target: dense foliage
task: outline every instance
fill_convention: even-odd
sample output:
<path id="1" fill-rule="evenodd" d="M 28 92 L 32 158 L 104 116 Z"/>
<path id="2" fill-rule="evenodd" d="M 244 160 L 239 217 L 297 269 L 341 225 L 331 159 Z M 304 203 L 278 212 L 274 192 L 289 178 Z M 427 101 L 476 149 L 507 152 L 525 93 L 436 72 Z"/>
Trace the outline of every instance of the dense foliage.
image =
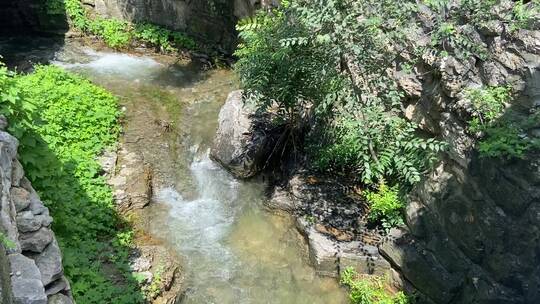
<path id="1" fill-rule="evenodd" d="M 113 48 L 122 48 L 128 46 L 134 41 L 142 42 L 160 49 L 165 52 L 174 52 L 181 48 L 192 50 L 197 48 L 196 44 L 194 40 L 182 33 L 169 30 L 153 24 L 145 23 L 131 24 L 127 22 L 113 18 L 101 18 L 103 17 L 90 18 L 82 5 L 80 0 L 47 0 L 47 8 L 49 14 L 64 14 L 68 16 L 73 26 L 81 31 L 93 34 L 103 39 L 106 44 Z"/>
<path id="2" fill-rule="evenodd" d="M 116 215 L 112 193 L 101 174 L 101 168 L 96 158 L 105 149 L 115 143 L 119 131 L 117 101 L 111 94 L 84 79 L 52 66 L 38 66 L 33 74 L 15 75 L 0 65 L 0 88 L 2 107 L 2 114 L 6 115 L 10 123 L 9 131 L 20 140 L 19 155 L 28 177 L 55 218 L 53 226 L 63 252 L 65 273 L 70 280 L 73 294 L 78 303 L 139 303 L 143 300 L 135 280 L 131 277 L 127 264 L 129 245 L 129 233 Z M 118 287 L 118 281 L 125 282 Z"/>
<path id="3" fill-rule="evenodd" d="M 380 222 L 383 228 L 388 229 L 404 224 L 403 223 L 402 213 L 405 205 L 400 196 L 399 190 L 396 186 L 392 187 L 387 186 L 384 182 L 381 182 L 378 187 L 377 191 L 366 191 L 365 196 L 370 206 L 370 212 L 368 216 L 369 221 L 374 222 Z"/>
<path id="4" fill-rule="evenodd" d="M 412 302 L 401 291 L 394 294 L 388 291 L 385 286 L 383 279 L 374 277 L 366 278 L 360 278 L 356 272 L 350 267 L 343 271 L 341 278 L 341 283 L 350 289 L 350 304 L 407 304 Z"/>
<path id="5" fill-rule="evenodd" d="M 495 86 L 468 90 L 465 95 L 472 105 L 472 117 L 469 123 L 469 128 L 471 132 L 481 133 L 478 150 L 482 156 L 495 157 L 523 157 L 526 152 L 534 148 L 540 148 L 540 142 L 539 140 L 527 135 L 528 131 L 537 127 L 540 123 L 540 113 L 535 113 L 526 118 L 520 117 L 515 111 L 506 108 L 510 105 L 513 98 L 512 93 L 509 87 Z"/>
<path id="6" fill-rule="evenodd" d="M 303 126 L 308 123 L 312 127 L 307 139 L 312 163 L 316 169 L 338 172 L 352 176 L 373 189 L 382 180 L 407 190 L 420 180 L 448 144 L 419 131 L 419 126 L 405 118 L 404 107 L 406 96 L 398 84 L 394 72 L 402 74 L 412 73 L 417 63 L 427 58 L 432 62 L 441 62 L 450 56 L 462 61 L 474 57 L 479 60 L 486 60 L 490 55 L 487 46 L 475 36 L 475 27 L 483 26 L 492 20 L 498 20 L 510 25 L 512 31 L 531 25 L 530 15 L 540 12 L 539 0 L 506 2 L 506 10 L 492 10 L 501 0 L 474 1 L 430 0 L 415 1 L 411 0 L 298 0 L 284 1 L 281 7 L 266 11 L 239 23 L 241 43 L 236 54 L 239 58 L 236 67 L 245 91 L 246 100 L 258 106 L 261 111 L 271 110 L 277 113 L 276 122 L 286 126 L 285 130 L 291 134 L 304 130 Z M 483 131 L 487 134 L 479 146 L 479 151 L 488 151 L 487 155 L 498 156 L 501 150 L 512 151 L 513 155 L 523 154 L 523 140 L 515 141 L 520 129 L 497 118 L 491 127 Z M 485 118 L 485 104 L 474 103 L 478 106 L 475 116 L 478 121 Z M 372 215 L 382 222 L 386 218 L 372 206 Z M 291 146 L 301 146 L 295 140 L 303 137 L 287 135 Z M 504 92 L 498 92 L 496 98 L 503 98 Z"/>
<path id="7" fill-rule="evenodd" d="M 511 96 L 510 88 L 504 87 L 487 87 L 489 88 L 475 89 L 471 89 L 466 92 L 467 97 L 470 101 L 472 105 L 473 111 L 472 115 L 473 117 L 469 123 L 471 132 L 478 132 L 486 129 L 502 116 L 507 105 L 509 104 Z"/>
<path id="8" fill-rule="evenodd" d="M 310 105 L 320 127 L 315 142 L 324 144 L 312 149 L 319 151 L 315 162 L 320 169 L 353 170 L 362 181 L 369 184 L 375 184 L 383 178 L 405 184 L 413 184 L 419 180 L 421 174 L 444 145 L 435 139 L 425 139 L 417 135 L 416 127 L 401 115 L 401 102 L 402 94 L 397 88 L 397 84 L 387 72 L 397 50 L 388 49 L 389 44 L 396 45 L 404 36 L 405 25 L 414 7 L 410 1 L 296 1 L 271 14 L 262 13 L 253 20 L 245 21 L 239 25 L 240 34 L 243 41 L 237 53 L 240 59 L 236 67 L 249 98 L 264 109 L 276 103 L 283 119 L 294 127 L 302 122 L 302 115 Z M 363 21 L 357 16 L 366 16 Z"/>

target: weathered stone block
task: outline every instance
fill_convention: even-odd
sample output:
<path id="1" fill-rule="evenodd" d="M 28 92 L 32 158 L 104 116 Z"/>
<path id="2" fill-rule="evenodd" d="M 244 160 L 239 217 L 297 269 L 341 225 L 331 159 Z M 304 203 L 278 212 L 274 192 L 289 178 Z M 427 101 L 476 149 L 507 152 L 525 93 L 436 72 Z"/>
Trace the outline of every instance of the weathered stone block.
<path id="1" fill-rule="evenodd" d="M 14 271 L 11 276 L 12 289 L 14 301 L 15 304 L 47 304 L 47 298 L 44 289 L 39 270 L 33 260 L 18 253 L 9 255 L 9 259 L 11 267 Z"/>
<path id="2" fill-rule="evenodd" d="M 338 268 L 338 251 L 333 240 L 321 233 L 317 232 L 311 227 L 308 231 L 309 254 L 310 260 L 316 271 L 320 275 L 336 277 Z"/>
<path id="3" fill-rule="evenodd" d="M 73 304 L 74 302 L 72 299 L 65 295 L 61 294 L 56 294 L 51 296 L 50 296 L 48 300 L 48 304 Z"/>
<path id="4" fill-rule="evenodd" d="M 41 280 L 45 286 L 58 279 L 62 277 L 63 271 L 62 265 L 61 252 L 56 240 L 53 240 L 40 254 L 33 256 L 36 264 L 40 271 L 41 275 Z"/>
<path id="5" fill-rule="evenodd" d="M 47 228 L 43 227 L 38 230 L 34 232 L 26 233 L 20 235 L 19 239 L 22 251 L 30 251 L 38 253 L 42 252 L 45 248 L 53 239 L 53 234 L 51 230 Z"/>
<path id="6" fill-rule="evenodd" d="M 26 209 L 30 204 L 30 197 L 29 193 L 25 189 L 17 187 L 13 187 L 10 191 L 12 201 L 14 204 L 17 212 L 19 212 L 22 210 Z"/>

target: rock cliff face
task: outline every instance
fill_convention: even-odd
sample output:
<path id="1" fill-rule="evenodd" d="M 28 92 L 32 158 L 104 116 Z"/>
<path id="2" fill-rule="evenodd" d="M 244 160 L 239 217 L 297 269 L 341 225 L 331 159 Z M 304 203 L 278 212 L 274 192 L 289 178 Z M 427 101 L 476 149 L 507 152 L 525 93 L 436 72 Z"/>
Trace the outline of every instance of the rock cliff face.
<path id="1" fill-rule="evenodd" d="M 538 110 L 540 103 L 540 30 L 520 30 L 513 34 L 505 24 L 494 22 L 491 27 L 478 29 L 478 43 L 488 47 L 492 56 L 485 61 L 472 57 L 465 62 L 449 57 L 439 62 L 430 62 L 428 58 L 418 65 L 414 75 L 399 75 L 398 80 L 409 97 L 406 114 L 409 118 L 420 123 L 424 131 L 443 138 L 450 146 L 440 165 L 420 184 L 410 197 L 406 213 L 407 229 L 392 232 L 391 239 L 380 246 L 380 251 L 409 282 L 435 303 L 539 303 L 540 298 L 540 167 L 538 151 L 532 151 L 522 159 L 510 159 L 481 157 L 475 149 L 477 138 L 466 130 L 472 109 L 463 92 L 469 88 L 510 85 L 517 97 L 506 109 L 525 120 Z M 519 136 L 533 138 L 539 138 L 540 122 Z M 439 73 L 423 73 L 432 69 Z M 422 37 L 416 37 L 415 41 L 422 41 Z"/>
<path id="2" fill-rule="evenodd" d="M 66 304 L 73 303 L 71 296 L 69 283 L 63 274 L 62 259 L 61 253 L 54 234 L 50 226 L 53 220 L 49 215 L 49 211 L 44 205 L 28 180 L 24 175 L 22 166 L 17 159 L 18 141 L 6 132 L 0 130 L 0 231 L 3 236 L 3 242 L 0 246 L 0 283 L 2 303 L 33 304 L 61 303 Z"/>
<path id="3" fill-rule="evenodd" d="M 82 2 L 94 8 L 99 15 L 124 19 L 139 22 L 150 22 L 174 30 L 186 32 L 191 35 L 198 38 L 211 45 L 220 46 L 225 53 L 232 54 L 236 45 L 236 39 L 235 26 L 238 19 L 249 15 L 260 5 L 271 4 L 268 0 L 261 2 L 257 0 L 201 0 L 197 1 L 167 0 L 146 1 L 142 0 L 91 0 Z"/>
<path id="4" fill-rule="evenodd" d="M 536 29 L 512 31 L 504 22 L 492 22 L 474 30 L 477 44 L 487 47 L 491 56 L 484 60 L 472 56 L 464 60 L 448 56 L 439 60 L 427 54 L 413 67 L 412 72 L 394 71 L 395 77 L 407 98 L 403 106 L 405 117 L 419 124 L 423 132 L 446 141 L 449 145 L 440 162 L 410 195 L 406 215 L 406 227 L 392 230 L 389 236 L 371 243 L 362 234 L 362 224 L 343 220 L 361 215 L 363 211 L 328 198 L 323 187 L 314 186 L 318 191 L 297 191 L 313 183 L 307 179 L 299 184 L 292 178 L 276 189 L 269 203 L 271 207 L 293 212 L 330 226 L 319 228 L 300 219 L 299 230 L 303 231 L 310 246 L 310 258 L 320 273 L 335 276 L 344 266 L 353 265 L 360 273 L 388 273 L 398 285 L 418 291 L 422 296 L 422 303 L 540 303 L 540 150 L 529 151 L 523 158 L 492 158 L 479 155 L 476 148 L 479 138 L 467 130 L 473 107 L 464 94 L 467 89 L 495 86 L 510 86 L 516 97 L 506 110 L 522 120 L 531 119 L 540 108 L 540 18 L 537 15 Z M 425 24 L 424 32 L 410 33 L 408 49 L 420 49 L 429 43 L 429 25 Z M 540 138 L 540 121 L 519 135 L 523 138 Z M 335 228 L 342 231 L 347 229 L 355 234 L 354 239 L 342 238 L 342 232 L 334 233 Z"/>

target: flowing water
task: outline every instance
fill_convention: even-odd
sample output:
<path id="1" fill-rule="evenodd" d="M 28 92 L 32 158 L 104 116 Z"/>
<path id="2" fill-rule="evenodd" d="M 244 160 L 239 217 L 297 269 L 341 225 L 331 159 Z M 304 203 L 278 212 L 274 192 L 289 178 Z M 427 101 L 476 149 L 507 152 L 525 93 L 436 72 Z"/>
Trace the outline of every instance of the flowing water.
<path id="1" fill-rule="evenodd" d="M 124 146 L 139 151 L 154 168 L 154 203 L 148 209 L 149 232 L 175 248 L 183 259 L 188 287 L 182 303 L 293 303 L 320 304 L 347 303 L 345 294 L 334 279 L 318 277 L 307 262 L 305 244 L 294 228 L 291 218 L 272 214 L 262 209 L 263 185 L 260 181 L 245 182 L 236 180 L 208 158 L 208 151 L 217 126 L 218 112 L 227 95 L 237 85 L 232 72 L 224 70 L 205 71 L 194 63 L 165 63 L 157 58 L 95 51 L 84 47 L 67 46 L 59 54 L 55 63 L 65 68 L 85 75 L 120 97 L 125 113 L 122 140 Z"/>

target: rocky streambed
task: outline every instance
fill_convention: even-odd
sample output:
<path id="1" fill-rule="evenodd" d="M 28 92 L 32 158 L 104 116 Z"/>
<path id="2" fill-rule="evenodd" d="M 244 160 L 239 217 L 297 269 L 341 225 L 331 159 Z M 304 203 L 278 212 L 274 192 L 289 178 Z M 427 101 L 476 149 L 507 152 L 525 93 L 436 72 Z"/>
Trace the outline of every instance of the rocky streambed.
<path id="1" fill-rule="evenodd" d="M 153 301 L 162 303 L 347 303 L 346 293 L 333 278 L 324 275 L 336 276 L 338 272 L 326 273 L 319 267 L 311 267 L 313 259 L 293 217 L 268 211 L 266 207 L 265 183 L 261 180 L 244 181 L 235 179 L 208 156 L 218 125 L 218 114 L 229 93 L 236 88 L 236 80 L 230 70 L 208 70 L 201 64 L 187 60 L 181 61 L 171 57 L 149 54 L 143 51 L 125 54 L 85 47 L 77 43 L 67 43 L 57 55 L 53 63 L 86 76 L 119 96 L 124 113 L 122 134 L 118 148 L 105 154 L 102 162 L 114 189 L 120 211 L 129 216 L 135 227 L 137 249 L 132 258 L 133 270 L 147 276 L 149 281 L 158 274 L 162 282 L 163 293 Z M 330 259 L 325 264 L 336 262 Z"/>
<path id="2" fill-rule="evenodd" d="M 381 256 L 378 247 L 388 240 L 381 232 L 368 226 L 366 216 L 368 207 L 361 195 L 361 190 L 356 188 L 356 183 L 345 180 L 335 176 L 323 176 L 299 166 L 298 168 L 288 168 L 276 178 L 271 172 L 267 178 L 273 181 L 267 185 L 267 198 L 263 201 L 266 208 L 273 211 L 293 215 L 296 228 L 302 235 L 309 249 L 308 253 L 309 261 L 319 275 L 330 277 L 339 277 L 342 271 L 352 266 L 359 274 L 389 277 L 392 286 L 399 289 L 409 287 L 399 273 L 393 270 L 389 262 Z M 219 125 L 210 156 L 238 178 L 249 178 L 263 172 L 279 140 L 273 140 L 272 135 L 264 125 L 269 124 L 268 117 L 262 116 L 242 100 L 242 91 L 231 92 L 219 115 Z"/>

